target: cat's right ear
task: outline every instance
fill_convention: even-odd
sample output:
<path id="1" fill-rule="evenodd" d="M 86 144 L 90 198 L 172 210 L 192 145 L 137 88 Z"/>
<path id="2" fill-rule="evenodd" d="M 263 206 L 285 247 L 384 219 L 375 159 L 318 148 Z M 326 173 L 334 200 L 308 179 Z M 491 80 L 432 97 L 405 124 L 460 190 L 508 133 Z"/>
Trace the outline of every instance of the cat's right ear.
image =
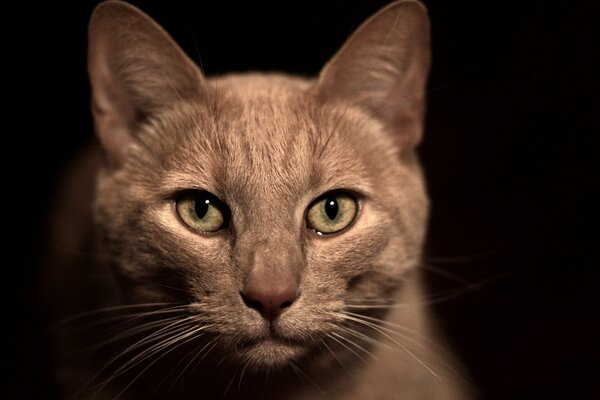
<path id="1" fill-rule="evenodd" d="M 139 127 L 151 114 L 178 102 L 199 100 L 205 96 L 204 78 L 200 70 L 185 54 L 167 33 L 153 20 L 137 8 L 121 1 L 107 1 L 98 5 L 92 15 L 89 27 L 88 70 L 92 91 L 92 110 L 96 132 L 102 144 L 113 161 L 120 163 L 127 148 L 136 141 L 136 134 Z"/>

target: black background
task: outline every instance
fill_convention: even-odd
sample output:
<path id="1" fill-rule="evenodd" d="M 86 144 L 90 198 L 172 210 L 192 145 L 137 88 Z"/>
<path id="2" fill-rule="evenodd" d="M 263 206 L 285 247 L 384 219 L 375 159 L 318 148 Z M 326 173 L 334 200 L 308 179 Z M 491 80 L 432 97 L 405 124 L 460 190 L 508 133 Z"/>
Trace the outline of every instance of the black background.
<path id="1" fill-rule="evenodd" d="M 592 222 L 591 195 L 597 185 L 592 139 L 598 135 L 598 68 L 594 55 L 600 51 L 600 36 L 595 26 L 600 15 L 598 1 L 571 1 L 556 7 L 549 2 L 467 1 L 427 0 L 433 29 L 433 67 L 430 80 L 427 134 L 421 149 L 432 199 L 432 216 L 427 251 L 429 264 L 450 274 L 428 273 L 432 295 L 451 289 L 457 295 L 435 305 L 435 312 L 486 399 L 600 399 L 598 283 L 598 261 L 591 257 L 598 234 Z M 3 33 L 4 94 L 2 139 L 3 261 L 3 341 L 11 398 L 47 398 L 44 359 L 36 346 L 40 339 L 32 293 L 41 234 L 56 177 L 72 155 L 91 137 L 92 128 L 88 106 L 89 90 L 86 74 L 86 26 L 96 1 L 16 3 L 2 8 Z M 199 54 L 206 74 L 251 70 L 277 70 L 313 76 L 359 24 L 388 1 L 255 1 L 133 1 L 164 26 L 196 62 Z"/>

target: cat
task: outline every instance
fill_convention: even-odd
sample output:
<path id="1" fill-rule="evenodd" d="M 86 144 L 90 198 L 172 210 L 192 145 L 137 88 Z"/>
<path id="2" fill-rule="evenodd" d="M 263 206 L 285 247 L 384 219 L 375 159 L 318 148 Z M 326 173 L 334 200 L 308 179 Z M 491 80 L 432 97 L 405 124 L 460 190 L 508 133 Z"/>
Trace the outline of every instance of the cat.
<path id="1" fill-rule="evenodd" d="M 92 91 L 92 111 L 98 144 L 81 154 L 63 183 L 49 236 L 50 249 L 58 249 L 48 260 L 42 285 L 48 320 L 59 321 L 53 328 L 54 373 L 62 399 L 470 399 L 474 394 L 460 366 L 446 350 L 429 318 L 418 271 L 427 222 L 429 198 L 416 151 L 424 130 L 425 94 L 430 61 L 429 24 L 426 8 L 416 0 L 392 2 L 361 25 L 314 80 L 274 73 L 244 73 L 207 78 L 158 24 L 133 5 L 112 0 L 97 5 L 89 25 L 88 69 Z"/>

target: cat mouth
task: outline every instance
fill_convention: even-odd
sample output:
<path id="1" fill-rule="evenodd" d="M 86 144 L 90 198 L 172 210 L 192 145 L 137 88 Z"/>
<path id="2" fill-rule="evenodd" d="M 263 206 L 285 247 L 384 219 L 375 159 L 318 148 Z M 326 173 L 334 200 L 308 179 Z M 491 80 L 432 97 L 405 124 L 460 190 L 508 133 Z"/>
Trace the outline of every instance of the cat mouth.
<path id="1" fill-rule="evenodd" d="M 263 345 L 295 347 L 306 347 L 306 342 L 295 338 L 283 335 L 275 330 L 271 329 L 270 328 L 269 332 L 259 337 L 245 340 L 241 344 L 242 347 L 250 347 L 258 345 Z"/>
<path id="2" fill-rule="evenodd" d="M 284 336 L 272 330 L 267 334 L 258 338 L 248 339 L 238 343 L 238 351 L 237 356 L 250 365 L 253 365 L 255 369 L 270 368 L 284 366 L 308 353 L 309 345 L 304 341 Z"/>

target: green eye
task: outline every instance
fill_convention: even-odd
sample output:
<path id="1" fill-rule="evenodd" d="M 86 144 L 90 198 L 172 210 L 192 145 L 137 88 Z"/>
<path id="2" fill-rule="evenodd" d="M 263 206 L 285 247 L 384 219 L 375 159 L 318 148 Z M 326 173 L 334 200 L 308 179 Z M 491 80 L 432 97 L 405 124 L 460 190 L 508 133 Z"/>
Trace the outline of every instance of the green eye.
<path id="1" fill-rule="evenodd" d="M 196 191 L 183 194 L 176 202 L 176 211 L 182 221 L 193 230 L 206 233 L 214 232 L 224 228 L 227 224 L 227 218 L 226 207 L 213 195 L 205 191 Z"/>
<path id="2" fill-rule="evenodd" d="M 358 206 L 355 198 L 349 194 L 343 193 L 330 192 L 321 197 L 309 207 L 307 215 L 307 224 L 309 228 L 314 230 L 319 234 L 329 234 L 341 231 L 352 223 L 357 213 Z"/>

